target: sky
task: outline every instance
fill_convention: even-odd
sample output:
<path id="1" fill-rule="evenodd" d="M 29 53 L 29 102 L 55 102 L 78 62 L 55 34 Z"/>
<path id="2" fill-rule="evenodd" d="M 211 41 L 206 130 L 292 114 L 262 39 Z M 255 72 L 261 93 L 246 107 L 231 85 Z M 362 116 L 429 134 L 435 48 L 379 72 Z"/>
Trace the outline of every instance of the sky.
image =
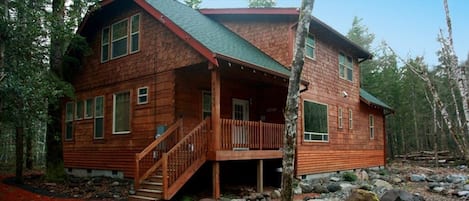
<path id="1" fill-rule="evenodd" d="M 438 65 L 438 59 L 436 52 L 440 49 L 440 45 L 437 40 L 440 29 L 447 30 L 443 4 L 443 0 L 315 0 L 313 11 L 313 15 L 341 33 L 346 35 L 352 25 L 353 18 L 356 16 L 362 19 L 362 24 L 368 27 L 369 32 L 375 34 L 375 39 L 373 47 L 377 47 L 383 40 L 394 49 L 399 56 L 405 59 L 417 56 L 423 56 L 430 67 Z M 460 62 L 467 60 L 469 51 L 469 1 L 465 0 L 448 0 L 450 15 L 452 19 L 453 35 L 455 50 Z M 247 7 L 249 0 L 202 0 L 200 8 L 226 8 Z M 300 7 L 300 0 L 277 0 L 277 7 Z"/>

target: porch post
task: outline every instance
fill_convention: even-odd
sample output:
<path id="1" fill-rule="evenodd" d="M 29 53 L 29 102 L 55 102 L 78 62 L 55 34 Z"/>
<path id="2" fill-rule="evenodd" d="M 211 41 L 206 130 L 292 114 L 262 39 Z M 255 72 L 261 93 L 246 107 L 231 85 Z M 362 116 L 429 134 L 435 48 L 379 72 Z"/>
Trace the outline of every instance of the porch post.
<path id="1" fill-rule="evenodd" d="M 221 133 L 220 110 L 220 97 L 221 89 L 220 73 L 219 68 L 216 68 L 213 64 L 209 63 L 209 69 L 211 69 L 211 83 L 212 103 L 211 107 L 212 111 L 211 113 L 212 127 L 212 139 L 211 146 L 210 150 L 214 152 L 221 149 Z M 220 196 L 220 180 L 219 175 L 220 169 L 220 165 L 218 161 L 213 161 L 212 168 L 212 172 L 213 198 L 217 201 Z"/>
<path id="2" fill-rule="evenodd" d="M 213 151 L 219 150 L 221 147 L 221 138 L 220 105 L 220 91 L 221 93 L 220 87 L 221 89 L 220 75 L 219 68 L 214 67 L 213 64 L 209 64 L 209 68 L 211 68 L 211 82 L 212 104 L 212 109 L 211 113 L 213 134 L 212 139 L 213 139 L 212 146 Z"/>
<path id="3" fill-rule="evenodd" d="M 257 191 L 258 193 L 262 193 L 263 191 L 263 161 L 264 160 L 260 159 L 257 164 Z"/>

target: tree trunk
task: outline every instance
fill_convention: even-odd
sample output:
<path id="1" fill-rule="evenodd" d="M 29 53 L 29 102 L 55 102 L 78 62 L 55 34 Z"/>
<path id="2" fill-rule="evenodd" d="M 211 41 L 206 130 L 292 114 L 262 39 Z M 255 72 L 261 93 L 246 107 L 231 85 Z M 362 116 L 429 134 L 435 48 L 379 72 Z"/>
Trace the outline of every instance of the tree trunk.
<path id="1" fill-rule="evenodd" d="M 294 57 L 292 62 L 291 73 L 289 80 L 288 92 L 286 102 L 285 115 L 285 129 L 283 153 L 282 190 L 281 201 L 292 201 L 294 196 L 293 191 L 294 164 L 295 158 L 298 115 L 299 95 L 299 89 L 301 78 L 301 74 L 304 63 L 304 58 L 305 40 L 309 30 L 310 22 L 312 18 L 311 14 L 315 0 L 303 0 L 300 13 L 299 20 L 296 32 Z"/>
<path id="2" fill-rule="evenodd" d="M 1 31 L 0 32 L 0 82 L 3 80 L 6 75 L 5 76 L 4 69 L 5 58 L 4 55 L 5 49 L 5 45 L 7 38 L 3 30 Z M 2 24 L 0 28 L 6 30 L 7 23 L 6 22 L 8 19 L 8 0 L 0 0 L 0 7 L 4 9 L 0 11 L 2 16 L 1 17 L 0 21 Z M 1 103 L 1 99 L 0 97 L 0 101 Z M 0 107 L 0 111 L 1 113 L 1 109 Z"/>
<path id="3" fill-rule="evenodd" d="M 415 103 L 416 98 L 415 93 L 415 84 L 413 87 L 414 90 L 412 90 L 412 108 L 414 120 L 413 122 L 414 124 L 414 132 L 416 145 L 416 149 L 417 151 L 421 151 L 419 135 L 418 132 L 419 132 L 417 120 L 417 115 Z"/>
<path id="4" fill-rule="evenodd" d="M 23 161 L 24 163 L 23 156 L 23 139 L 24 135 L 23 131 L 24 131 L 22 126 L 18 126 L 15 128 L 16 146 L 16 176 L 15 174 L 16 178 L 15 179 L 17 184 L 23 184 Z"/>
<path id="5" fill-rule="evenodd" d="M 31 129 L 26 129 L 29 131 L 26 136 L 26 169 L 28 170 L 32 170 L 33 168 L 33 162 L 32 139 L 33 136 L 32 135 Z"/>
<path id="6" fill-rule="evenodd" d="M 63 158 L 61 138 L 61 113 L 60 106 L 50 103 L 48 106 L 48 112 L 49 120 L 47 126 L 46 147 L 47 145 L 46 162 L 46 177 L 51 180 L 62 180 L 65 174 L 63 167 Z M 65 45 L 61 30 L 63 30 L 65 26 L 64 21 L 65 9 L 64 4 L 64 0 L 53 0 L 52 6 L 53 18 L 51 34 L 50 59 L 50 69 L 59 79 L 63 80 L 63 73 L 62 69 L 63 55 Z"/>

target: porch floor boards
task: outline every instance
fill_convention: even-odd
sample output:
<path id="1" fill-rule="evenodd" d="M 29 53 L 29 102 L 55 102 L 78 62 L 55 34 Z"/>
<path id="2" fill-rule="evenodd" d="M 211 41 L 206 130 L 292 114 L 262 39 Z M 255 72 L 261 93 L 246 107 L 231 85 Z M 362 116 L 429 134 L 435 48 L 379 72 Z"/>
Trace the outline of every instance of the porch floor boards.
<path id="1" fill-rule="evenodd" d="M 281 150 L 249 150 L 241 151 L 223 150 L 219 150 L 217 151 L 209 151 L 208 154 L 208 160 L 213 161 L 220 161 L 241 160 L 245 160 L 266 159 L 281 159 L 283 155 Z"/>

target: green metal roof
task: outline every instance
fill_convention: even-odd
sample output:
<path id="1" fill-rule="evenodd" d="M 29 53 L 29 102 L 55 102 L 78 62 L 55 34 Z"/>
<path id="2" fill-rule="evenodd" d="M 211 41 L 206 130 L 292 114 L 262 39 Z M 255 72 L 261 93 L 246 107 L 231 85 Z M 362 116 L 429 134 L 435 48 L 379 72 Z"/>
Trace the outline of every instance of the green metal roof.
<path id="1" fill-rule="evenodd" d="M 372 104 L 383 108 L 386 109 L 393 111 L 393 109 L 389 106 L 377 98 L 366 91 L 364 89 L 360 88 L 360 97 L 362 98 L 368 102 Z"/>
<path id="2" fill-rule="evenodd" d="M 175 0 L 146 0 L 146 2 L 169 19 L 201 44 L 214 53 L 245 62 L 263 68 L 268 71 L 272 71 L 284 75 L 289 76 L 290 72 L 287 68 L 266 54 L 250 43 L 227 28 L 195 10 Z"/>

